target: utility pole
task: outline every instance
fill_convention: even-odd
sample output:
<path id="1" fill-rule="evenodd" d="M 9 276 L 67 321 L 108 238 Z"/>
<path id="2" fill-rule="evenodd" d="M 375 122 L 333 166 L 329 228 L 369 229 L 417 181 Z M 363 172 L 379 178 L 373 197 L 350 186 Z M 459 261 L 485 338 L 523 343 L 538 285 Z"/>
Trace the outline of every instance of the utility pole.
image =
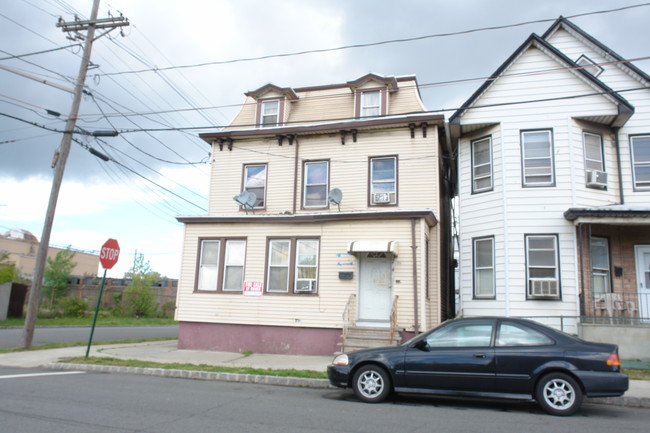
<path id="1" fill-rule="evenodd" d="M 89 21 L 60 22 L 56 25 L 65 32 L 87 30 L 82 59 L 74 90 L 73 103 L 66 124 L 55 165 L 53 181 L 41 239 L 37 253 L 32 285 L 30 291 L 29 300 L 23 335 L 23 349 L 29 349 L 32 343 L 40 299 L 43 278 L 56 206 L 67 159 L 70 151 L 73 132 L 75 128 L 91 54 L 92 47 L 95 37 L 95 29 L 100 28 L 113 28 L 129 25 L 128 21 L 122 17 L 102 19 L 97 19 L 100 0 L 94 0 Z"/>

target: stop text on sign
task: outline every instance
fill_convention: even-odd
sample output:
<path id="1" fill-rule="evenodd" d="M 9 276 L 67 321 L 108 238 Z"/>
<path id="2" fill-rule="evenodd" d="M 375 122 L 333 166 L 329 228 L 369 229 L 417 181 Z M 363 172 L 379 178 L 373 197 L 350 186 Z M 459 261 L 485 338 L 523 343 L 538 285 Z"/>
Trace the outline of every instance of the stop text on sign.
<path id="1" fill-rule="evenodd" d="M 101 250 L 100 258 L 103 259 L 107 259 L 110 261 L 117 261 L 120 251 L 119 249 L 116 249 L 105 247 Z"/>

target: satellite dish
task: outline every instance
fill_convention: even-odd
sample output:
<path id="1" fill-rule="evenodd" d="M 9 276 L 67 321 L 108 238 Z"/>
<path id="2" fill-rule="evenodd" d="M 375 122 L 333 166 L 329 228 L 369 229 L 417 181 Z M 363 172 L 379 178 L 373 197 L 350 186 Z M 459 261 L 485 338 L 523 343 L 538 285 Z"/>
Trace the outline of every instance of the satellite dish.
<path id="1" fill-rule="evenodd" d="M 329 192 L 328 197 L 328 202 L 331 204 L 339 205 L 342 200 L 342 192 L 339 188 L 334 188 Z"/>
<path id="2" fill-rule="evenodd" d="M 257 199 L 256 194 L 248 191 L 244 191 L 239 194 L 232 199 L 246 210 L 253 208 Z"/>

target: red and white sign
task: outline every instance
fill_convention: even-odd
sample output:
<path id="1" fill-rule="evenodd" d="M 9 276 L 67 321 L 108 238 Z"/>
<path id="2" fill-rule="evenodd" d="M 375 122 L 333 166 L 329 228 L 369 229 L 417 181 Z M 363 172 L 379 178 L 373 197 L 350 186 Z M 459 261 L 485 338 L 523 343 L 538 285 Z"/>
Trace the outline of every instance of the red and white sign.
<path id="1" fill-rule="evenodd" d="M 104 269 L 111 269 L 116 263 L 118 261 L 120 250 L 117 240 L 113 239 L 108 239 L 103 245 L 101 249 L 99 259 Z"/>
<path id="2" fill-rule="evenodd" d="M 244 281 L 243 296 L 263 296 L 263 291 L 264 283 L 259 281 Z"/>

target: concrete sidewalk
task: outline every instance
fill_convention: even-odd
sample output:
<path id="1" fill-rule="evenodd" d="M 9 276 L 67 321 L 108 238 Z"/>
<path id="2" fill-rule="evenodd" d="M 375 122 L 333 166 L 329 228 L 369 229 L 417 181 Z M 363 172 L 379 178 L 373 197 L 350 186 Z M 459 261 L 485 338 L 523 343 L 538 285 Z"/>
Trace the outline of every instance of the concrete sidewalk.
<path id="1" fill-rule="evenodd" d="M 170 340 L 132 344 L 117 344 L 91 347 L 90 356 L 97 357 L 109 357 L 121 359 L 133 359 L 166 363 L 188 363 L 197 365 L 202 364 L 230 367 L 247 367 L 265 369 L 286 369 L 325 371 L 333 356 L 314 356 L 263 354 L 252 354 L 248 356 L 238 353 L 209 351 L 183 350 L 177 349 L 177 340 Z M 21 367 L 27 368 L 42 367 L 65 370 L 81 370 L 114 373 L 140 374 L 209 380 L 218 380 L 309 387 L 326 388 L 330 385 L 326 379 L 308 379 L 226 373 L 211 373 L 189 370 L 177 370 L 60 363 L 61 358 L 84 356 L 87 348 L 79 346 L 66 348 L 28 351 L 0 354 L 0 366 Z M 593 403 L 601 403 L 624 406 L 650 408 L 650 381 L 630 381 L 630 388 L 623 397 L 588 400 Z"/>

